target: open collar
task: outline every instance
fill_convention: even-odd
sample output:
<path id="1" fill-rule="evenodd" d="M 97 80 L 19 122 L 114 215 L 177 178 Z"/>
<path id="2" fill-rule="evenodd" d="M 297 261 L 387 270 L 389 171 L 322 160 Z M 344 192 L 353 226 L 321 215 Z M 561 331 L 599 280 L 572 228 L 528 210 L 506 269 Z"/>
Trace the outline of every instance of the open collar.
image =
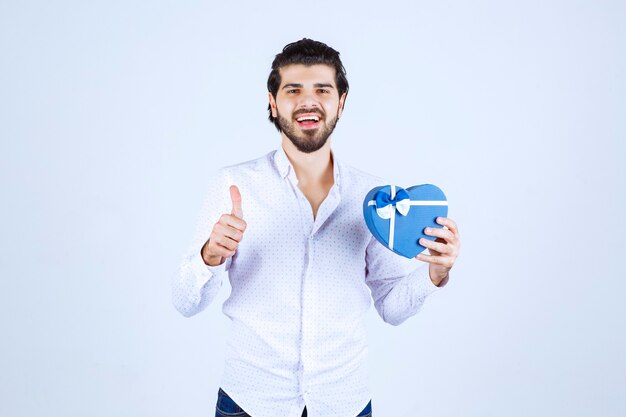
<path id="1" fill-rule="evenodd" d="M 275 165 L 282 179 L 286 178 L 292 171 L 295 177 L 295 171 L 281 144 L 275 152 L 273 157 Z M 331 148 L 331 156 L 333 163 L 333 168 L 334 184 L 339 187 L 341 180 L 341 164 L 338 160 L 335 152 Z"/>

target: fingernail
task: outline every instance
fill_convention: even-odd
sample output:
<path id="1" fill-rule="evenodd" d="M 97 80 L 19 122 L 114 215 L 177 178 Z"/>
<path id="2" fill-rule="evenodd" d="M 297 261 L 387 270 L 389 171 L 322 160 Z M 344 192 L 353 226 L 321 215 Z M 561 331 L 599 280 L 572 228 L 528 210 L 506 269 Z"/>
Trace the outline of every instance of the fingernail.
<path id="1" fill-rule="evenodd" d="M 431 232 L 431 228 L 427 227 L 424 229 L 424 233 L 426 234 L 430 234 Z"/>

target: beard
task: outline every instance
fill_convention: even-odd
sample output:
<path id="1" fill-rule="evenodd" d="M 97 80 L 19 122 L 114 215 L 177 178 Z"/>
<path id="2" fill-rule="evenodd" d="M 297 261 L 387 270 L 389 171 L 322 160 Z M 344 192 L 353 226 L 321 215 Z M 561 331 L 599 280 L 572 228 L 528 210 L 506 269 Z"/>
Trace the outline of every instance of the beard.
<path id="1" fill-rule="evenodd" d="M 316 151 L 323 147 L 334 130 L 338 120 L 337 115 L 326 123 L 326 116 L 322 112 L 319 123 L 319 127 L 312 129 L 302 130 L 298 133 L 299 127 L 295 120 L 295 116 L 293 121 L 288 120 L 287 118 L 283 117 L 277 111 L 277 117 L 280 128 L 285 135 L 294 145 L 298 150 L 304 153 L 311 153 Z M 299 114 L 307 113 L 307 111 L 298 111 Z M 315 110 L 309 112 L 314 112 L 320 114 L 320 111 Z"/>

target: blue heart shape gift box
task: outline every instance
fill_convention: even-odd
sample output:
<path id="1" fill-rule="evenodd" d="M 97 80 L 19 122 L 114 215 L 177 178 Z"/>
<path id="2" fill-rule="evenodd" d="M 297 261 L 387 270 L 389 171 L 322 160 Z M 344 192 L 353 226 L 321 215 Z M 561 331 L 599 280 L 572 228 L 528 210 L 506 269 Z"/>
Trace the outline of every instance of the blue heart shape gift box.
<path id="1" fill-rule="evenodd" d="M 369 191 L 364 199 L 363 208 L 364 217 L 369 230 L 377 240 L 387 248 L 400 255 L 411 258 L 427 249 L 419 244 L 419 239 L 424 238 L 435 241 L 435 237 L 425 235 L 423 230 L 427 227 L 443 227 L 435 222 L 437 217 L 447 217 L 448 205 L 446 198 L 442 190 L 431 184 L 422 184 L 405 189 L 393 185 L 389 185 L 376 187 Z"/>

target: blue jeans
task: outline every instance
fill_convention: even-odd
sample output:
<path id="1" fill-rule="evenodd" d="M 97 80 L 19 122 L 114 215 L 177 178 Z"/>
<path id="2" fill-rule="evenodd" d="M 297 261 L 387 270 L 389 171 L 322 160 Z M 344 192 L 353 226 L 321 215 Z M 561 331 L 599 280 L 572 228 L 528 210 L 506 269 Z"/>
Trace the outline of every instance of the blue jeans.
<path id="1" fill-rule="evenodd" d="M 227 393 L 220 388 L 218 392 L 218 396 L 215 417 L 251 417 L 247 413 L 236 404 L 233 399 L 229 397 Z M 357 417 L 372 417 L 371 400 Z M 307 417 L 307 411 L 305 406 L 301 417 Z"/>

